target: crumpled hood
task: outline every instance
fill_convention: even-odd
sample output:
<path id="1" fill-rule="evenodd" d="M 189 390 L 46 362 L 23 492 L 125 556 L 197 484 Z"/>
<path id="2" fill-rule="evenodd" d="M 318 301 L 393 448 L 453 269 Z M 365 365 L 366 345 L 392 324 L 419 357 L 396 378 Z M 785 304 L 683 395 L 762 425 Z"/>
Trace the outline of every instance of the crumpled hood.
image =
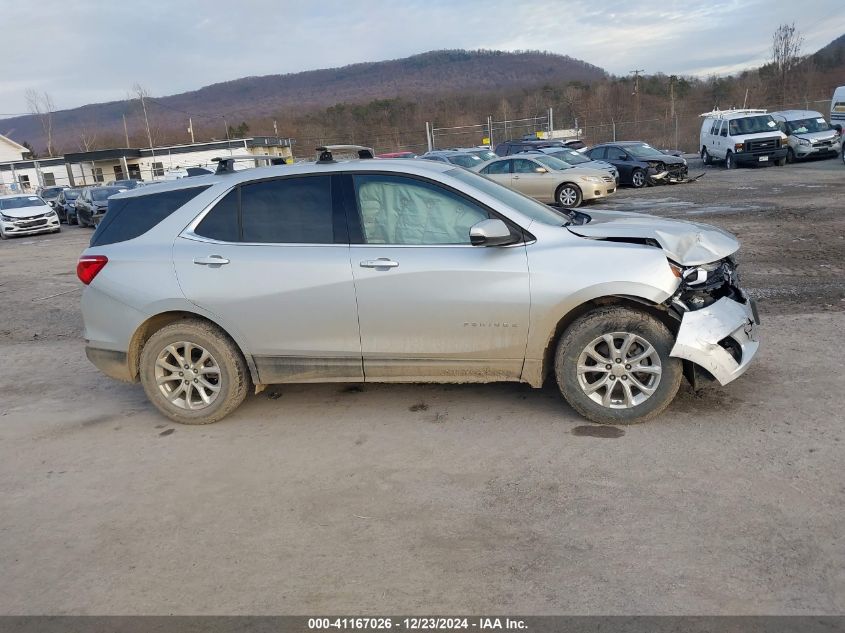
<path id="1" fill-rule="evenodd" d="M 629 238 L 652 239 L 658 242 L 668 258 L 681 265 L 690 266 L 708 263 L 722 259 L 736 252 L 740 245 L 738 240 L 730 233 L 709 225 L 662 218 L 644 214 L 634 213 L 590 210 L 589 214 L 593 220 L 584 225 L 566 227 L 574 234 L 588 238 Z"/>

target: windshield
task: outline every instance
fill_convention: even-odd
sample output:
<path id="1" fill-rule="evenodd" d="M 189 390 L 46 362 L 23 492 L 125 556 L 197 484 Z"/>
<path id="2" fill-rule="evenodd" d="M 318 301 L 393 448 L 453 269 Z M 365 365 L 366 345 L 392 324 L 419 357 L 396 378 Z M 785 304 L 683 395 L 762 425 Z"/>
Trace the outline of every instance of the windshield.
<path id="1" fill-rule="evenodd" d="M 100 188 L 92 189 L 92 197 L 94 201 L 103 201 L 107 200 L 110 196 L 114 195 L 120 192 L 121 190 L 117 188 L 112 188 Z"/>
<path id="2" fill-rule="evenodd" d="M 786 126 L 788 134 L 801 134 L 827 131 L 832 129 L 825 119 L 821 116 L 787 122 Z"/>
<path id="3" fill-rule="evenodd" d="M 567 149 L 564 149 L 548 154 L 571 165 L 575 165 L 592 162 L 592 161 L 576 151 Z"/>
<path id="4" fill-rule="evenodd" d="M 571 168 L 571 165 L 553 156 L 547 155 L 532 155 L 532 158 L 552 170 L 559 171 Z"/>
<path id="5" fill-rule="evenodd" d="M 74 200 L 78 198 L 80 194 L 80 190 L 66 190 L 64 193 L 65 199 L 70 200 Z"/>
<path id="6" fill-rule="evenodd" d="M 44 202 L 39 197 L 33 196 L 22 196 L 20 197 L 10 198 L 4 199 L 0 199 L 0 210 L 7 210 L 32 207 L 44 206 Z"/>
<path id="7" fill-rule="evenodd" d="M 567 217 L 556 212 L 550 207 L 510 189 L 474 172 L 454 169 L 445 173 L 499 200 L 528 218 L 546 225 L 557 226 L 562 226 L 569 223 Z"/>
<path id="8" fill-rule="evenodd" d="M 479 157 L 484 161 L 492 160 L 498 157 L 496 153 L 490 150 L 481 149 L 479 150 L 475 150 L 471 153 Z"/>
<path id="9" fill-rule="evenodd" d="M 661 152 L 647 144 L 643 143 L 639 144 L 624 145 L 624 149 L 633 156 L 640 157 L 649 157 L 662 154 Z"/>
<path id="10" fill-rule="evenodd" d="M 42 197 L 56 197 L 61 193 L 62 189 L 61 187 L 55 187 L 51 188 L 46 188 L 42 190 Z"/>
<path id="11" fill-rule="evenodd" d="M 478 156 L 473 154 L 458 154 L 456 155 L 451 155 L 447 156 L 448 161 L 463 167 L 470 168 L 485 162 Z"/>
<path id="12" fill-rule="evenodd" d="M 758 115 L 760 116 L 745 117 L 738 119 L 734 119 L 729 122 L 729 132 L 731 136 L 753 134 L 768 132 L 774 132 L 776 129 L 776 124 L 770 115 Z"/>

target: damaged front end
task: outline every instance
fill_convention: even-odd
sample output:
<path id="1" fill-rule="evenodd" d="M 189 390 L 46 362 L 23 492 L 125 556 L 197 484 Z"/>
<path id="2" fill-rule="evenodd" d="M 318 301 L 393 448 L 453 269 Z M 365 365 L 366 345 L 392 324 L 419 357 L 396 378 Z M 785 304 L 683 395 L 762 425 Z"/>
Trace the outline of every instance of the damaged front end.
<path id="1" fill-rule="evenodd" d="M 704 176 L 703 172 L 697 176 L 690 177 L 688 171 L 688 167 L 686 163 L 675 163 L 669 164 L 659 161 L 647 161 L 649 166 L 648 173 L 648 184 L 652 185 L 663 184 L 674 184 L 688 182 L 693 182 Z"/>
<path id="2" fill-rule="evenodd" d="M 681 358 L 706 371 L 705 378 L 714 377 L 722 386 L 744 374 L 759 348 L 757 331 L 760 321 L 754 301 L 740 288 L 734 258 L 728 257 L 719 261 L 704 265 L 685 267 L 670 263 L 674 272 L 682 281 L 668 303 L 681 319 L 675 344 L 670 352 L 671 356 Z M 687 372 L 694 387 L 701 377 L 700 372 Z"/>

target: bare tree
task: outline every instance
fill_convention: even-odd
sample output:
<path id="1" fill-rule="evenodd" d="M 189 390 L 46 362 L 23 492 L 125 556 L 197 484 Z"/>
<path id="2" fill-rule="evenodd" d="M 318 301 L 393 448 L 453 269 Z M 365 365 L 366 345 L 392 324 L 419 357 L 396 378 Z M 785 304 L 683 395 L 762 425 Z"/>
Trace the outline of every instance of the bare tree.
<path id="1" fill-rule="evenodd" d="M 791 71 L 798 65 L 801 60 L 800 54 L 804 38 L 793 24 L 783 24 L 778 27 L 773 36 L 772 47 L 772 61 L 779 83 L 781 91 L 781 107 L 785 106 L 787 89 Z"/>
<path id="2" fill-rule="evenodd" d="M 138 83 L 134 83 L 132 91 L 132 95 L 139 100 L 143 116 L 149 147 L 153 149 L 153 140 L 146 105 L 146 101 L 149 97 L 148 91 Z"/>
<path id="3" fill-rule="evenodd" d="M 50 94 L 46 92 L 41 93 L 34 89 L 28 89 L 25 95 L 29 112 L 38 117 L 40 121 L 45 134 L 48 156 L 52 157 L 54 153 L 52 138 L 54 103 Z"/>
<path id="4" fill-rule="evenodd" d="M 96 148 L 97 139 L 97 135 L 96 131 L 93 132 L 88 129 L 83 127 L 78 130 L 78 144 L 80 151 L 84 151 L 86 152 Z"/>

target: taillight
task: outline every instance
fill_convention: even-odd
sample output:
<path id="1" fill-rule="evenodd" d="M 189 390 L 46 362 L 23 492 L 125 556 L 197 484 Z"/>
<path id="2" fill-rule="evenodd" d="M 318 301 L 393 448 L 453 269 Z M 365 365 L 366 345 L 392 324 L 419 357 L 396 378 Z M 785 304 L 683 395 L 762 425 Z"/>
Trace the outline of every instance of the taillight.
<path id="1" fill-rule="evenodd" d="M 84 255 L 80 257 L 77 266 L 77 276 L 83 284 L 88 285 L 104 267 L 108 263 L 108 258 L 103 255 L 92 255 L 86 256 Z"/>

